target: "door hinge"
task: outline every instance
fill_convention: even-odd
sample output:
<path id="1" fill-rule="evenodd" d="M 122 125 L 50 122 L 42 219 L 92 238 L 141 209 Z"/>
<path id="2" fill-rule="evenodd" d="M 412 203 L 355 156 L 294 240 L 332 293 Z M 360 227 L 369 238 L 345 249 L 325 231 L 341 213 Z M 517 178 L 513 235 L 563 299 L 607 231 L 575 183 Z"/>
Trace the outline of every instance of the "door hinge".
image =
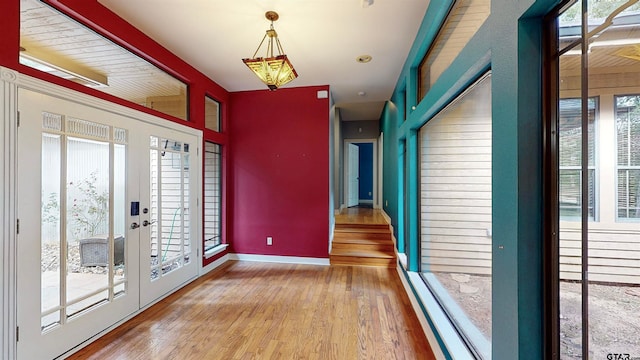
<path id="1" fill-rule="evenodd" d="M 16 342 L 20 341 L 19 340 L 19 328 L 17 325 L 16 330 Z"/>
<path id="2" fill-rule="evenodd" d="M 16 228 L 16 233 L 19 234 L 20 230 L 20 221 L 21 220 L 17 219 Z"/>
<path id="3" fill-rule="evenodd" d="M 18 110 L 17 115 L 17 127 L 20 127 L 20 113 Z"/>

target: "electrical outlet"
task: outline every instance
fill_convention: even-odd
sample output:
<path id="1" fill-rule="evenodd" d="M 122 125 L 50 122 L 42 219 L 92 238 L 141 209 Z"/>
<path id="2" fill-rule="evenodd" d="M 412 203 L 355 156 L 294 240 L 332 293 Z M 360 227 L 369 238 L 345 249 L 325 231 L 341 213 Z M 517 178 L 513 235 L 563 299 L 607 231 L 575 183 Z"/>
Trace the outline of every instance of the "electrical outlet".
<path id="1" fill-rule="evenodd" d="M 268 246 L 270 246 L 274 243 L 273 242 L 272 236 L 271 238 L 270 236 L 266 238 L 266 242 Z"/>

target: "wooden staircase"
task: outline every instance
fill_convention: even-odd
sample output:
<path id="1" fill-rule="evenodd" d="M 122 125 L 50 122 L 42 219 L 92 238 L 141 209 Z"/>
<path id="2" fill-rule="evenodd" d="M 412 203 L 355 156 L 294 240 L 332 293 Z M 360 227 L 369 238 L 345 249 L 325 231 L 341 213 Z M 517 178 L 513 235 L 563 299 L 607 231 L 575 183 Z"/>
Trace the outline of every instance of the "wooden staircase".
<path id="1" fill-rule="evenodd" d="M 369 224 L 347 223 L 336 223 L 330 256 L 330 265 L 368 266 L 396 268 L 396 256 L 389 226 L 388 224 Z"/>

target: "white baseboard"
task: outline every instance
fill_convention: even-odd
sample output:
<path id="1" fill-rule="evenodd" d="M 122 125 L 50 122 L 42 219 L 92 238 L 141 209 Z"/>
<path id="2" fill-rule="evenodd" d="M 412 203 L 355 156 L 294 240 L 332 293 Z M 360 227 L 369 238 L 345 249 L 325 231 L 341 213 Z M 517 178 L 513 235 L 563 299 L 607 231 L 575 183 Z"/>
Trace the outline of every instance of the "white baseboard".
<path id="1" fill-rule="evenodd" d="M 229 260 L 230 260 L 229 255 L 230 254 L 225 254 L 225 255 L 214 261 L 201 269 L 200 273 L 200 277 L 215 269 Z"/>
<path id="2" fill-rule="evenodd" d="M 373 200 L 360 200 L 357 202 L 364 204 L 373 204 Z"/>
<path id="3" fill-rule="evenodd" d="M 326 266 L 330 265 L 329 258 L 296 257 L 292 256 L 259 255 L 255 254 L 237 254 L 233 253 L 229 255 L 229 259 L 232 260 L 250 261 L 261 262 L 284 263 L 291 264 L 327 265 Z"/>
<path id="4" fill-rule="evenodd" d="M 389 224 L 391 224 L 391 219 L 389 215 L 384 211 L 385 210 L 381 208 L 381 213 L 382 215 Z"/>

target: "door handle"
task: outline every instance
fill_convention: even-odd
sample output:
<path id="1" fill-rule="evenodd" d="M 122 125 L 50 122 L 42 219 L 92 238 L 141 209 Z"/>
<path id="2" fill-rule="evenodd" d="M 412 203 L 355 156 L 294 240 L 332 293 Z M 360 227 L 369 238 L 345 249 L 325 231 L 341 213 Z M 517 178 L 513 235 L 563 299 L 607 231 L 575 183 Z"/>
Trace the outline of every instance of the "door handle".
<path id="1" fill-rule="evenodd" d="M 145 227 L 152 224 L 156 222 L 155 220 L 150 221 L 146 220 L 144 220 L 142 224 Z"/>
<path id="2" fill-rule="evenodd" d="M 130 229 L 136 229 L 140 227 L 140 225 L 138 223 L 134 222 L 130 225 Z"/>

